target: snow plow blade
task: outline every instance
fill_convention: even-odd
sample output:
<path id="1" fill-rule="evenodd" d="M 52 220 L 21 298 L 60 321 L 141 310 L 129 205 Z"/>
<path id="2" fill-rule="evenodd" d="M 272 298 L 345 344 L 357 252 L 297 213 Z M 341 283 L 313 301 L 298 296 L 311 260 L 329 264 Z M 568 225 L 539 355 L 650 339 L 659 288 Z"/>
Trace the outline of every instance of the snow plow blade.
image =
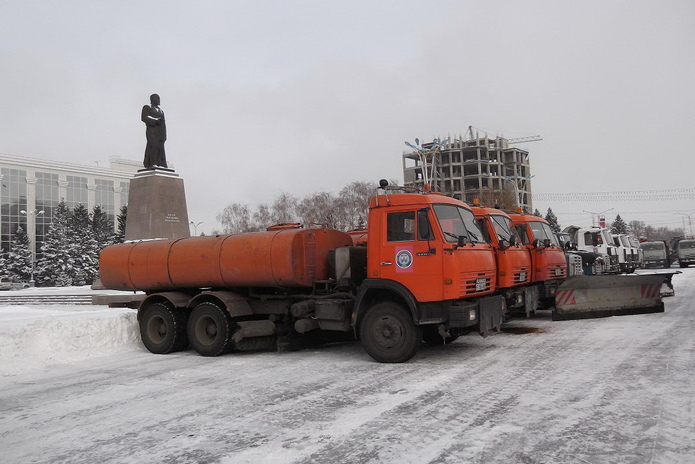
<path id="1" fill-rule="evenodd" d="M 572 276 L 562 283 L 556 292 L 555 299 L 555 308 L 552 313 L 552 320 L 565 320 L 597 318 L 621 315 L 630 315 L 663 312 L 664 306 L 661 295 L 661 288 L 667 276 L 657 274 L 651 275 L 633 275 L 596 275 Z"/>

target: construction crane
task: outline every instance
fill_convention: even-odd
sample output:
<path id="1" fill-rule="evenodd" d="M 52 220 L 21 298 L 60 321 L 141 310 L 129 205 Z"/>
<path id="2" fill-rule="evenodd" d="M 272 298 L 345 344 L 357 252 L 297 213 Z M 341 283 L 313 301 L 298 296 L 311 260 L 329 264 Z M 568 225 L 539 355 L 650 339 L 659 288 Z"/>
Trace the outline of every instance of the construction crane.
<path id="1" fill-rule="evenodd" d="M 507 139 L 509 144 L 518 143 L 524 143 L 529 142 L 542 141 L 543 139 L 538 135 L 534 135 L 536 136 L 531 136 Z"/>
<path id="2" fill-rule="evenodd" d="M 541 136 L 536 135 L 534 136 L 528 136 L 524 137 L 512 138 L 507 139 L 509 144 L 513 144 L 531 142 L 539 141 L 543 140 Z M 474 134 L 474 129 L 481 130 L 469 125 L 466 135 L 470 141 L 479 138 L 477 133 Z"/>

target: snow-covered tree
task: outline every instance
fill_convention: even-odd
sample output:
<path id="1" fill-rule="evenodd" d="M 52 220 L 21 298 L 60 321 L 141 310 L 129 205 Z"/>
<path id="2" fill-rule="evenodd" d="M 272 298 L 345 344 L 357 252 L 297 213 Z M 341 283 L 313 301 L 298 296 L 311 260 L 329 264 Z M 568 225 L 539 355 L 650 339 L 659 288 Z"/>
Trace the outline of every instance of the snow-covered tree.
<path id="1" fill-rule="evenodd" d="M 116 242 L 114 235 L 113 226 L 106 213 L 102 209 L 100 205 L 95 205 L 93 209 L 89 226 L 93 232 L 93 236 L 96 241 L 99 250 Z"/>
<path id="2" fill-rule="evenodd" d="M 618 214 L 613 222 L 611 226 L 611 232 L 615 234 L 627 234 L 628 232 L 628 227 L 627 223 L 623 220 L 619 214 Z"/>
<path id="3" fill-rule="evenodd" d="M 120 210 L 120 214 L 117 217 L 117 231 L 114 237 L 114 243 L 123 243 L 125 240 L 126 227 L 127 219 L 127 205 L 123 205 Z"/>
<path id="4" fill-rule="evenodd" d="M 543 216 L 541 212 L 536 208 L 533 213 L 533 215 L 538 216 L 536 217 L 540 217 L 542 218 Z"/>
<path id="5" fill-rule="evenodd" d="M 552 208 L 549 207 L 545 216 L 545 220 L 549 223 L 550 228 L 555 232 L 560 232 L 561 228 L 558 222 L 558 220 L 555 214 L 553 213 Z"/>
<path id="6" fill-rule="evenodd" d="M 14 280 L 23 281 L 28 281 L 31 279 L 32 261 L 32 254 L 28 235 L 24 229 L 19 227 L 13 236 L 7 253 L 3 269 L 6 270 L 3 274 L 9 276 Z"/>
<path id="7" fill-rule="evenodd" d="M 36 265 L 35 277 L 39 285 L 46 286 L 67 286 L 72 285 L 72 278 L 74 263 L 71 255 L 69 233 L 68 220 L 69 210 L 64 200 L 61 200 L 57 207 L 53 208 L 53 215 L 52 220 L 41 247 L 41 256 Z"/>
<path id="8" fill-rule="evenodd" d="M 68 233 L 67 250 L 71 258 L 73 265 L 72 269 L 70 273 L 74 285 L 84 285 L 91 284 L 96 278 L 98 271 L 98 255 L 100 248 L 96 238 L 96 233 L 92 226 L 92 221 L 86 208 L 83 204 L 79 204 L 74 208 L 72 216 L 68 219 Z"/>

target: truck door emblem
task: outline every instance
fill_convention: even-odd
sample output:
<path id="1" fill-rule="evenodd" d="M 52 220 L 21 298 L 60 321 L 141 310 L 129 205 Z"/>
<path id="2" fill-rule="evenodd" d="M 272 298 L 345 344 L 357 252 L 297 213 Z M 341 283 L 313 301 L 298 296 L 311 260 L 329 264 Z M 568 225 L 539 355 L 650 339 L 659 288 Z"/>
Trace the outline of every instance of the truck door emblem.
<path id="1" fill-rule="evenodd" d="M 396 262 L 398 267 L 402 269 L 406 269 L 410 268 L 413 262 L 413 257 L 410 251 L 402 249 L 396 253 Z"/>

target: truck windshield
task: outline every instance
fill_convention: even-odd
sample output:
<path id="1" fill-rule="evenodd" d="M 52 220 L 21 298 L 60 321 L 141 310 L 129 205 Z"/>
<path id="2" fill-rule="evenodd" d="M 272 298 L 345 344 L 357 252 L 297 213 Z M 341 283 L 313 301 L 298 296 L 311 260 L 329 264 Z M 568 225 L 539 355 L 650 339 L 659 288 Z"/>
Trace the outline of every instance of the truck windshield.
<path id="1" fill-rule="evenodd" d="M 482 234 L 475 222 L 474 216 L 472 212 L 459 206 L 443 204 L 436 204 L 433 208 L 444 235 L 447 242 L 456 243 L 459 236 L 465 236 L 470 242 L 477 243 L 483 243 L 484 239 Z"/>
<path id="2" fill-rule="evenodd" d="M 663 243 L 646 243 L 646 242 L 641 244 L 642 249 L 645 251 L 660 251 L 665 249 L 665 247 Z"/>
<path id="3" fill-rule="evenodd" d="M 684 249 L 688 249 L 695 248 L 695 241 L 680 241 L 679 244 L 679 248 Z"/>
<path id="4" fill-rule="evenodd" d="M 549 239 L 552 246 L 560 246 L 557 238 L 550 227 L 546 224 L 542 222 L 538 221 L 528 221 L 534 236 L 534 238 L 541 240 Z"/>
<path id="5" fill-rule="evenodd" d="M 516 237 L 516 242 L 520 243 L 518 236 L 516 236 L 516 230 L 513 226 L 511 220 L 507 217 L 500 215 L 490 215 L 493 227 L 500 240 L 505 240 L 509 243 L 512 236 Z"/>
<path id="6" fill-rule="evenodd" d="M 620 234 L 620 239 L 623 246 L 628 248 L 632 246 L 631 245 L 627 236 L 621 235 Z"/>

